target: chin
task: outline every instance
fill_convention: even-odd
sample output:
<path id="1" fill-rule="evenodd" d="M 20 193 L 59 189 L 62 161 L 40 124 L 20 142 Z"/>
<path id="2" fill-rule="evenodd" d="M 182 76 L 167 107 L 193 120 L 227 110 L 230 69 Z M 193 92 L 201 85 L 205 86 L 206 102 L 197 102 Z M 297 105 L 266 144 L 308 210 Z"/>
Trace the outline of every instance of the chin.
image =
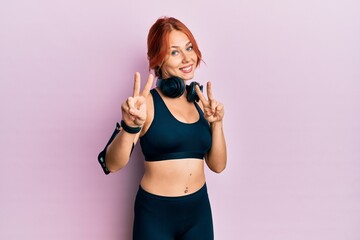
<path id="1" fill-rule="evenodd" d="M 193 75 L 192 77 L 182 78 L 184 81 L 192 80 L 193 79 Z"/>
<path id="2" fill-rule="evenodd" d="M 181 75 L 180 75 L 183 80 L 185 81 L 190 80 L 194 78 L 194 73 L 191 74 Z"/>

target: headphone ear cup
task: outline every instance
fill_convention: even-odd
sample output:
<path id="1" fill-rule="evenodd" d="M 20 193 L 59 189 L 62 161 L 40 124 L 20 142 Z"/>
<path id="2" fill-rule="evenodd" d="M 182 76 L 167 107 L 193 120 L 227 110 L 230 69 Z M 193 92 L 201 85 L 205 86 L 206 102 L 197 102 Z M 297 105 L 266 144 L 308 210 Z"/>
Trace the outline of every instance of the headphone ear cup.
<path id="1" fill-rule="evenodd" d="M 177 77 L 169 77 L 171 78 L 164 79 L 158 78 L 157 82 L 156 86 L 157 85 L 163 94 L 169 97 L 174 98 L 180 97 L 184 92 L 185 90 L 185 84 L 183 80 L 181 78 Z"/>
<path id="2" fill-rule="evenodd" d="M 190 102 L 194 102 L 194 101 L 198 102 L 199 100 L 199 98 L 196 92 L 196 85 L 198 85 L 202 93 L 203 91 L 203 86 L 201 85 L 197 82 L 191 82 L 189 86 L 188 84 L 186 87 L 187 91 L 187 100 Z"/>

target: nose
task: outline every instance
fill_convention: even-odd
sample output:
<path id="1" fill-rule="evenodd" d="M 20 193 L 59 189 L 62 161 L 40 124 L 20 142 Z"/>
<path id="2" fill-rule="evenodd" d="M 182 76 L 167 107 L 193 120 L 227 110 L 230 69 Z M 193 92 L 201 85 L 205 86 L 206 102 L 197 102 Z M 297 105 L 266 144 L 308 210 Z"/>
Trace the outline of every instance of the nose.
<path id="1" fill-rule="evenodd" d="M 185 63 L 189 61 L 190 59 L 190 53 L 189 53 L 185 51 L 185 53 L 183 50 L 182 54 L 182 58 L 183 56 L 182 61 L 184 63 Z"/>

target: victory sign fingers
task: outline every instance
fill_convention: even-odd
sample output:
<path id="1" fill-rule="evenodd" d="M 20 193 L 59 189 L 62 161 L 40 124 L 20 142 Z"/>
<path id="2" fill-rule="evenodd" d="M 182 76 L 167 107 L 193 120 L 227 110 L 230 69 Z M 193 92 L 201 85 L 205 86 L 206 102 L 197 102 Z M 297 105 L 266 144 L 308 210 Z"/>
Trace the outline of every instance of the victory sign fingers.
<path id="1" fill-rule="evenodd" d="M 198 86 L 196 86 L 196 92 L 204 108 L 205 118 L 210 122 L 221 121 L 223 117 L 224 113 L 224 108 L 222 104 L 215 99 L 213 98 L 211 82 L 207 82 L 207 100 L 205 97 Z"/>
<path id="2" fill-rule="evenodd" d="M 128 98 L 127 101 L 122 104 L 122 109 L 124 121 L 129 125 L 134 125 L 139 126 L 143 124 L 146 118 L 146 98 L 148 95 L 152 86 L 154 77 L 150 74 L 144 88 L 142 92 L 140 93 L 141 82 L 140 77 L 140 75 L 137 71 L 134 76 L 133 96 Z"/>

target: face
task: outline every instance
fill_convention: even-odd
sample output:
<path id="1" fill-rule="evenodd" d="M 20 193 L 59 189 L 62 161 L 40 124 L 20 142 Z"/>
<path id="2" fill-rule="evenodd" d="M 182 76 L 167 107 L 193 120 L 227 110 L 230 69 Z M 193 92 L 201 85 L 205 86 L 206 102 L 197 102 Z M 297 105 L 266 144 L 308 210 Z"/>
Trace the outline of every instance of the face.
<path id="1" fill-rule="evenodd" d="M 168 78 L 172 76 L 176 76 L 181 78 L 184 80 L 188 80 L 193 78 L 195 71 L 197 60 L 197 56 L 188 37 L 182 31 L 172 30 L 169 35 L 169 42 L 170 48 L 168 49 L 168 53 L 161 67 L 162 72 L 162 76 L 164 79 Z"/>

